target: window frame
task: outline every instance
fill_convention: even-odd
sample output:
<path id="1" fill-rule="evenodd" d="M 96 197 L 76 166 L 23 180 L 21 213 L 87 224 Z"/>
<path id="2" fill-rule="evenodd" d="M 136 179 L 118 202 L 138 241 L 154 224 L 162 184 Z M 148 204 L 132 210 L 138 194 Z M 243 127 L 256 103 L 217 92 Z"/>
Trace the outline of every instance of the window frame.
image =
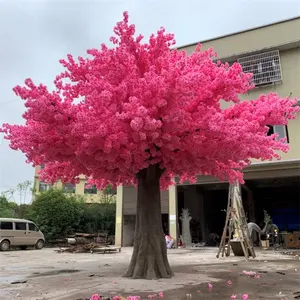
<path id="1" fill-rule="evenodd" d="M 67 183 L 63 185 L 63 192 L 69 194 L 75 194 L 76 192 L 76 185 L 75 185 L 71 183 Z M 73 186 L 72 190 L 71 188 L 66 188 L 67 185 L 71 185 L 70 186 L 72 185 Z"/>
<path id="2" fill-rule="evenodd" d="M 86 187 L 88 184 L 89 183 L 85 183 L 84 186 L 84 194 L 92 195 L 96 195 L 98 192 L 96 185 L 92 185 L 90 188 L 86 188 Z"/>
<path id="3" fill-rule="evenodd" d="M 13 223 L 15 222 L 9 221 L 0 221 L 0 230 L 14 230 L 14 224 Z M 8 228 L 3 229 L 2 226 L 3 223 L 10 223 L 11 225 L 11 229 L 6 229 Z"/>
<path id="4" fill-rule="evenodd" d="M 33 223 L 29 223 L 28 221 L 27 225 L 28 223 L 28 231 L 38 232 L 39 230 L 37 226 Z M 31 230 L 30 228 L 30 225 L 34 226 L 35 230 Z"/>
<path id="5" fill-rule="evenodd" d="M 39 183 L 39 187 L 38 191 L 40 192 L 44 192 L 50 190 L 51 186 L 50 185 L 45 183 L 41 181 Z M 45 189 L 41 189 L 41 186 L 45 186 Z"/>
<path id="6" fill-rule="evenodd" d="M 244 73 L 252 73 L 253 75 L 252 82 L 255 86 L 255 88 L 258 88 L 270 85 L 278 84 L 282 83 L 283 77 L 282 73 L 282 69 L 280 56 L 280 52 L 277 48 L 277 50 L 264 51 L 260 51 L 255 53 L 242 56 L 237 59 L 237 63 L 241 65 Z"/>
<path id="7" fill-rule="evenodd" d="M 269 129 L 268 136 L 270 136 L 272 134 L 278 133 L 279 135 L 279 136 L 275 139 L 279 141 L 280 139 L 285 138 L 286 138 L 286 143 L 289 143 L 289 141 L 288 126 L 286 125 L 268 125 Z M 282 130 L 282 127 L 285 135 L 286 136 L 282 137 L 280 136 L 280 130 L 276 130 L 276 126 L 278 128 L 280 127 Z M 271 129 L 272 127 L 272 131 Z M 269 133 L 270 131 L 270 134 Z"/>
<path id="8" fill-rule="evenodd" d="M 14 222 L 15 226 L 15 230 L 20 231 L 27 231 L 27 222 L 14 221 L 16 222 Z M 17 229 L 17 224 L 25 224 L 25 229 Z"/>

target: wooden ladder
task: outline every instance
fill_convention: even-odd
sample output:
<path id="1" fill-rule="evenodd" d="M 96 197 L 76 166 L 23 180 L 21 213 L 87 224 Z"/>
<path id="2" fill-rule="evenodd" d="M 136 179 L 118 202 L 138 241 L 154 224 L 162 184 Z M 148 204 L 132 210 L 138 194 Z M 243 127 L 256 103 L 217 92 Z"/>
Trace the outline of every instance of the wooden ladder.
<path id="1" fill-rule="evenodd" d="M 226 256 L 230 256 L 230 243 L 233 233 L 235 232 L 237 236 L 238 241 L 240 241 L 242 249 L 244 253 L 245 258 L 248 259 L 251 255 L 254 259 L 256 257 L 253 245 L 248 228 L 247 221 L 242 201 L 240 188 L 239 184 L 234 185 L 230 184 L 229 188 L 227 209 L 226 213 L 226 217 L 225 226 L 223 232 L 219 249 L 217 256 L 218 259 L 222 252 L 222 257 Z"/>

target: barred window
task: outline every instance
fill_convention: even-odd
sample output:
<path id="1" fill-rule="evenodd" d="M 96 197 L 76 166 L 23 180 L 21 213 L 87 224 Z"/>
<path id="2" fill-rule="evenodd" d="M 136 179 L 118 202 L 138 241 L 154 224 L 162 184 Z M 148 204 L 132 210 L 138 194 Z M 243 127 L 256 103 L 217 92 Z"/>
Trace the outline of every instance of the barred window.
<path id="1" fill-rule="evenodd" d="M 280 59 L 280 55 L 278 49 L 273 51 L 265 52 L 243 57 L 238 59 L 237 62 L 240 63 L 245 73 L 253 73 L 253 77 L 252 80 L 256 87 L 262 86 L 275 83 L 281 82 L 282 78 L 281 69 Z"/>

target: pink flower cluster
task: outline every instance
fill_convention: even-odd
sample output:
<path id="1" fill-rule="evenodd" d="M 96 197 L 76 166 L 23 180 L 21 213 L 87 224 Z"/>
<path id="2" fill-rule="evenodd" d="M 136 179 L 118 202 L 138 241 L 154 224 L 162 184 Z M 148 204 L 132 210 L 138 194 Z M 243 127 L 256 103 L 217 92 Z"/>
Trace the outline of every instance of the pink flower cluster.
<path id="1" fill-rule="evenodd" d="M 239 96 L 253 87 L 250 83 L 251 74 L 242 73 L 242 67 L 236 63 L 231 66 L 213 61 L 217 54 L 211 49 L 202 51 L 200 44 L 191 56 L 184 51 L 170 50 L 171 46 L 175 44 L 174 35 L 165 33 L 163 28 L 151 36 L 148 43 L 143 43 L 141 35 L 135 37 L 135 26 L 128 23 L 128 14 L 124 12 L 124 19 L 114 27 L 115 36 L 110 39 L 116 45 L 112 49 L 103 44 L 100 49 L 88 49 L 89 58 L 79 57 L 77 61 L 70 55 L 60 62 L 67 70 L 55 78 L 56 89 L 51 92 L 43 84 L 35 85 L 31 79 L 26 79 L 24 87 L 16 86 L 13 91 L 24 100 L 27 109 L 23 116 L 26 121 L 25 125 L 16 125 L 4 124 L 1 130 L 10 142 L 10 148 L 24 152 L 28 162 L 34 165 L 47 163 L 41 174 L 43 181 L 53 182 L 60 178 L 63 182 L 74 182 L 77 175 L 84 174 L 101 189 L 109 183 L 118 184 L 135 184 L 138 171 L 146 168 L 151 164 L 159 164 L 164 171 L 161 181 L 163 187 L 167 187 L 175 173 L 183 181 L 188 180 L 193 181 L 198 173 L 227 179 L 231 182 L 237 179 L 243 183 L 242 170 L 248 165 L 250 158 L 268 160 L 279 157 L 276 151 L 288 152 L 288 145 L 267 135 L 267 125 L 287 124 L 288 120 L 295 118 L 299 107 L 293 107 L 294 101 L 274 94 L 262 95 L 257 100 L 248 102 L 239 100 Z M 235 102 L 227 109 L 221 110 L 220 100 Z"/>

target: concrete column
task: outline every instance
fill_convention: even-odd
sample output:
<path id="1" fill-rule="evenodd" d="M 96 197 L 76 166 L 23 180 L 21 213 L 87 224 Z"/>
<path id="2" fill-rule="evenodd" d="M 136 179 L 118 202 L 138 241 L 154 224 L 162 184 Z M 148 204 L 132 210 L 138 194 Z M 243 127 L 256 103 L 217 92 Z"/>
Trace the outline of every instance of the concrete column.
<path id="1" fill-rule="evenodd" d="M 199 207 L 200 213 L 199 211 L 200 218 L 199 222 L 200 220 L 201 234 L 201 242 L 205 242 L 207 240 L 206 233 L 206 224 L 204 206 L 204 197 L 202 192 L 200 192 L 198 193 L 199 201 Z"/>
<path id="2" fill-rule="evenodd" d="M 122 246 L 123 230 L 123 211 L 124 191 L 124 187 L 121 185 L 120 184 L 117 188 L 116 205 L 116 214 L 115 233 L 115 245 L 118 246 Z"/>
<path id="3" fill-rule="evenodd" d="M 236 214 L 234 214 L 235 218 L 239 218 L 239 216 L 237 214 L 238 210 L 237 208 L 237 204 L 234 197 L 234 191 L 233 189 L 233 193 L 230 195 L 232 196 L 231 203 L 233 209 L 235 210 Z M 238 232 L 234 229 L 233 233 L 233 237 L 236 238 L 238 237 Z M 234 184 L 229 184 L 229 192 L 230 194 L 230 189 L 232 188 L 234 189 Z"/>
<path id="4" fill-rule="evenodd" d="M 80 179 L 80 181 L 77 185 L 76 183 L 75 189 L 75 193 L 78 195 L 84 195 L 85 182 L 87 181 Z"/>
<path id="5" fill-rule="evenodd" d="M 61 181 L 57 181 L 54 185 L 55 188 L 58 189 L 63 189 L 64 186 L 62 182 Z"/>
<path id="6" fill-rule="evenodd" d="M 175 241 L 175 247 L 177 247 L 177 238 L 178 240 L 177 231 L 177 225 L 178 221 L 177 210 L 177 186 L 175 185 L 169 187 L 169 234 Z"/>

